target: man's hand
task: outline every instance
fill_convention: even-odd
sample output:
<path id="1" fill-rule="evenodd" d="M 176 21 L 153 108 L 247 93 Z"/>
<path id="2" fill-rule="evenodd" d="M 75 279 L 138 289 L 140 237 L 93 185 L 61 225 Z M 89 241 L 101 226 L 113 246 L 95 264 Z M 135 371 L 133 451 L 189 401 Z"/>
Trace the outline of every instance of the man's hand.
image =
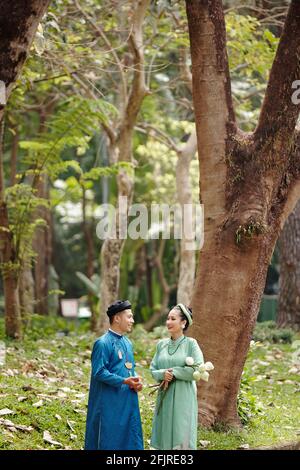
<path id="1" fill-rule="evenodd" d="M 141 381 L 140 378 L 141 377 L 129 377 L 123 380 L 125 381 L 122 383 L 126 384 L 132 389 L 137 392 L 142 390 L 143 386 Z"/>

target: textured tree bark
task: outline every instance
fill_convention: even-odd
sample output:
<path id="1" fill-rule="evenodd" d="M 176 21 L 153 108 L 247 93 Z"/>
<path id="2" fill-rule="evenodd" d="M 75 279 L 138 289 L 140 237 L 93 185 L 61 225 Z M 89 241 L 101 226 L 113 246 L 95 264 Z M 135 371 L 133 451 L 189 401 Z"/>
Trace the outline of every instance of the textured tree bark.
<path id="1" fill-rule="evenodd" d="M 51 0 L 29 0 L 25 3 L 21 0 L 17 0 L 13 2 L 6 0 L 1 1 L 0 24 L 0 80 L 5 86 L 6 101 L 8 99 L 25 60 L 39 23 Z M 4 285 L 6 334 L 13 338 L 21 338 L 21 322 L 18 287 L 18 274 L 16 270 L 5 270 L 3 277 Z M 12 235 L 9 228 L 8 214 L 4 196 L 4 182 L 2 164 L 2 160 L 0 163 L 1 168 L 0 209 L 0 225 L 5 229 L 1 231 L 0 237 L 1 241 L 0 252 L 1 263 L 15 263 L 17 260 Z M 0 105 L 0 123 L 2 119 L 5 107 L 5 103 Z"/>
<path id="2" fill-rule="evenodd" d="M 184 210 L 184 207 L 190 205 L 191 208 L 193 201 L 190 180 L 190 164 L 192 159 L 195 155 L 197 150 L 197 143 L 196 132 L 193 132 L 190 136 L 184 148 L 178 153 L 178 157 L 176 169 L 176 181 L 178 201 L 182 209 L 184 215 L 183 219 L 183 228 L 193 227 L 193 218 L 192 213 L 188 210 Z M 190 305 L 195 277 L 195 250 L 191 248 L 191 244 L 194 240 L 189 239 L 189 233 L 183 230 L 180 242 L 180 262 L 177 295 L 177 302 Z"/>
<path id="3" fill-rule="evenodd" d="M 232 102 L 226 46 L 225 22 L 221 0 L 186 0 L 191 48 L 194 104 L 200 168 L 200 189 L 201 201 L 204 205 L 204 245 L 201 251 L 192 304 L 195 320 L 191 333 L 199 341 L 206 359 L 214 362 L 215 368 L 209 381 L 198 388 L 200 423 L 208 426 L 219 422 L 239 426 L 236 402 L 240 380 L 265 283 L 267 269 L 281 225 L 299 196 L 299 144 L 295 128 L 300 107 L 292 103 L 292 82 L 299 77 L 300 31 L 300 2 L 292 1 L 272 69 L 257 128 L 253 133 L 246 134 L 237 129 Z"/>
<path id="4" fill-rule="evenodd" d="M 8 99 L 16 80 L 25 61 L 39 23 L 51 0 L 29 0 L 25 2 L 22 0 L 16 0 L 12 2 L 9 0 L 3 0 L 1 3 L 0 22 L 0 80 L 5 83 L 6 91 L 6 99 Z M 0 121 L 2 118 L 4 106 L 0 106 Z"/>
<path id="5" fill-rule="evenodd" d="M 294 210 L 289 216 L 280 235 L 279 240 L 280 280 L 279 278 L 280 287 L 278 305 L 277 324 L 281 327 L 291 327 L 296 330 L 300 330 L 300 202 L 298 202 Z"/>

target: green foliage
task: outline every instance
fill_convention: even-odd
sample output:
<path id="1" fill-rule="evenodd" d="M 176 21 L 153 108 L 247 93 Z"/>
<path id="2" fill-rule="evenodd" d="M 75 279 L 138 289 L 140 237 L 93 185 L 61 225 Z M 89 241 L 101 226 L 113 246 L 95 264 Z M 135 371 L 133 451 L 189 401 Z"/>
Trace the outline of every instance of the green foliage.
<path id="1" fill-rule="evenodd" d="M 242 375 L 240 387 L 237 404 L 238 406 L 238 413 L 240 418 L 243 425 L 249 424 L 254 417 L 263 412 L 263 409 L 257 398 L 253 393 L 252 383 L 255 379 L 255 377 L 249 375 L 249 373 L 244 371 Z"/>
<path id="2" fill-rule="evenodd" d="M 269 71 L 273 62 L 279 39 L 275 37 L 272 32 L 264 27 L 256 17 L 247 15 L 241 15 L 231 10 L 226 16 L 227 42 L 227 46 L 232 83 L 232 88 L 235 100 L 235 108 L 240 126 L 246 130 L 252 130 L 256 124 L 261 103 L 268 78 Z"/>
<path id="3" fill-rule="evenodd" d="M 65 162 L 61 161 L 62 151 L 69 147 L 77 149 L 77 154 L 82 155 L 88 148 L 90 140 L 95 133 L 99 128 L 100 123 L 107 123 L 108 116 L 117 112 L 113 106 L 101 99 L 95 100 L 84 98 L 79 95 L 74 96 L 59 104 L 58 108 L 48 121 L 47 126 L 47 131 L 40 134 L 36 140 L 22 141 L 19 144 L 21 149 L 28 150 L 28 154 L 22 161 L 29 166 L 33 166 L 38 173 L 46 172 L 50 179 L 54 180 L 64 171 L 71 166 L 79 174 L 83 173 L 80 166 L 77 161 L 69 161 Z"/>
<path id="4" fill-rule="evenodd" d="M 32 341 L 37 340 L 43 338 L 48 338 L 57 335 L 67 335 L 77 334 L 75 335 L 86 333 L 89 331 L 89 326 L 87 321 L 81 319 L 79 323 L 71 319 L 66 319 L 60 316 L 46 317 L 42 315 L 36 314 L 32 314 L 26 323 L 24 327 L 24 331 L 25 339 Z"/>
<path id="5" fill-rule="evenodd" d="M 236 243 L 237 245 L 241 243 L 243 241 L 248 239 L 249 240 L 255 236 L 266 232 L 266 226 L 265 224 L 260 222 L 261 221 L 255 221 L 251 220 L 248 224 L 240 225 L 236 231 Z"/>
<path id="6" fill-rule="evenodd" d="M 1 263 L 0 267 L 4 276 L 8 271 L 15 270 L 18 272 L 23 267 L 31 265 L 31 260 L 35 257 L 35 253 L 32 247 L 32 242 L 35 232 L 41 227 L 45 227 L 46 223 L 44 219 L 36 216 L 37 209 L 43 207 L 49 208 L 49 203 L 45 199 L 37 197 L 36 194 L 29 185 L 23 183 L 21 184 L 16 184 L 6 189 L 5 194 L 8 209 L 9 219 L 9 230 L 12 235 L 13 240 L 13 244 L 15 248 L 15 262 Z"/>
<path id="7" fill-rule="evenodd" d="M 257 323 L 254 330 L 253 339 L 257 341 L 263 342 L 268 341 L 271 343 L 285 343 L 292 344 L 295 334 L 295 333 L 292 329 L 288 328 L 278 328 L 274 321 L 264 321 L 266 322 Z"/>

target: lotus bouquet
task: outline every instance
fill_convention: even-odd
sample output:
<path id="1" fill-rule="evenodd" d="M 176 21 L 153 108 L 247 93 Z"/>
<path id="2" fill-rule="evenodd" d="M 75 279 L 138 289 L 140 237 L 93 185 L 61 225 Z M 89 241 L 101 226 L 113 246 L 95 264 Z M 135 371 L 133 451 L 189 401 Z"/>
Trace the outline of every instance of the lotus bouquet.
<path id="1" fill-rule="evenodd" d="M 213 370 L 214 368 L 213 364 L 210 361 L 200 364 L 201 365 L 195 364 L 193 357 L 188 356 L 185 361 L 187 366 L 191 367 L 194 369 L 193 378 L 194 380 L 198 381 L 201 379 L 207 382 L 209 379 L 209 371 Z"/>

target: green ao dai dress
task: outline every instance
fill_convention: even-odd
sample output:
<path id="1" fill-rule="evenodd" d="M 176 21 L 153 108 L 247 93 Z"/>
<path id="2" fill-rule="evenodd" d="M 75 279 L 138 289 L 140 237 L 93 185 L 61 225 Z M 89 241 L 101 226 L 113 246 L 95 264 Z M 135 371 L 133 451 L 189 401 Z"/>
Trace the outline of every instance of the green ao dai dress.
<path id="1" fill-rule="evenodd" d="M 151 442 L 151 448 L 162 450 L 181 449 L 197 449 L 197 426 L 198 416 L 197 393 L 196 383 L 193 378 L 194 368 L 186 365 L 186 357 L 193 357 L 194 361 L 194 365 L 199 365 L 204 362 L 203 355 L 196 340 L 189 337 L 182 336 L 176 340 L 168 339 L 164 339 L 158 342 L 155 355 L 151 363 L 150 368 L 153 378 L 160 383 L 163 380 L 166 369 L 172 368 L 175 379 L 169 383 L 167 391 L 159 390 L 157 398 L 156 407 L 153 422 Z"/>

